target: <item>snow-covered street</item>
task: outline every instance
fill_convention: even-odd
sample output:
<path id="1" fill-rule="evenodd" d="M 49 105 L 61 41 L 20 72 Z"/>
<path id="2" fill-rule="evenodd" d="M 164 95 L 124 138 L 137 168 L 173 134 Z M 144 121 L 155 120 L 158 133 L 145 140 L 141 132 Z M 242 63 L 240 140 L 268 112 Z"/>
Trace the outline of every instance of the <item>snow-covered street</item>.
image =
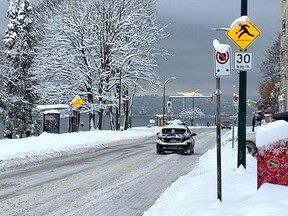
<path id="1" fill-rule="evenodd" d="M 11 215 L 18 215 L 22 213 L 26 215 L 79 215 L 85 213 L 85 215 L 105 215 L 109 216 L 126 215 L 142 215 L 173 182 L 190 171 L 198 163 L 199 157 L 214 145 L 210 142 L 215 139 L 215 128 L 201 128 L 193 130 L 200 134 L 197 138 L 194 155 L 190 156 L 175 154 L 157 155 L 155 149 L 156 128 L 139 128 L 128 131 L 113 132 L 109 131 L 93 131 L 62 135 L 44 134 L 38 138 L 28 138 L 27 147 L 20 150 L 24 145 L 15 145 L 15 152 L 5 159 L 6 168 L 2 172 L 0 183 L 2 189 L 0 193 L 1 207 L 0 214 Z M 28 164 L 18 167 L 9 167 L 7 163 L 15 161 L 19 164 Z M 34 141 L 43 139 L 47 141 L 30 146 Z M 3 148 L 10 141 L 3 141 Z M 69 142 L 75 144 L 69 146 Z M 57 135 L 60 139 L 57 142 Z M 66 137 L 62 141 L 61 137 Z"/>
<path id="2" fill-rule="evenodd" d="M 154 145 L 141 143 L 140 147 L 132 147 L 136 140 L 146 139 L 156 134 L 158 128 L 135 128 L 128 131 L 115 132 L 107 131 L 97 131 L 93 132 L 58 135 L 52 134 L 43 134 L 39 137 L 17 140 L 0 140 L 1 168 L 5 174 L 6 183 L 0 180 L 1 191 L 6 193 L 1 199 L 1 215 L 12 215 L 6 209 L 20 205 L 23 215 L 29 215 L 22 206 L 26 206 L 26 211 L 36 213 L 47 212 L 43 215 L 56 215 L 54 203 L 62 215 L 76 215 L 80 213 L 84 215 L 95 215 L 93 211 L 95 208 L 94 204 L 100 201 L 99 194 L 110 194 L 114 189 L 119 187 L 121 180 L 126 183 L 135 178 L 137 175 L 120 176 L 115 172 L 115 185 L 110 185 L 110 190 L 104 189 L 105 180 L 101 179 L 107 171 L 115 171 L 114 166 L 122 167 L 123 163 L 130 166 L 125 168 L 127 172 L 136 164 L 129 159 L 136 152 L 141 152 L 143 147 L 152 148 L 139 158 L 140 154 L 136 154 L 137 160 L 146 163 L 141 170 L 147 174 L 151 172 L 158 176 L 158 181 L 165 186 L 162 194 L 155 203 L 148 199 L 143 198 L 142 202 L 151 206 L 144 214 L 144 216 L 152 216 L 199 215 L 203 216 L 220 215 L 233 215 L 237 216 L 262 215 L 270 216 L 275 215 L 287 216 L 288 208 L 288 190 L 286 186 L 282 186 L 270 184 L 264 184 L 257 191 L 256 172 L 256 159 L 248 154 L 246 169 L 236 167 L 237 155 L 237 149 L 231 147 L 232 131 L 222 130 L 222 188 L 223 198 L 222 202 L 216 199 L 216 158 L 215 139 L 208 136 L 204 137 L 199 133 L 196 137 L 196 145 L 200 145 L 210 140 L 212 148 L 202 156 L 196 152 L 191 156 L 185 156 L 174 154 L 156 155 Z M 111 163 L 108 153 L 105 162 L 109 164 L 111 170 L 101 170 L 97 173 L 89 172 L 80 172 L 81 166 L 77 168 L 77 155 L 73 164 L 69 164 L 69 153 L 80 153 L 89 150 L 94 151 L 98 148 L 108 148 L 104 151 L 113 151 L 112 145 L 120 144 L 119 140 L 125 141 L 127 145 L 132 145 L 130 150 L 118 157 L 117 162 Z M 67 162 L 66 166 L 70 167 L 69 172 L 65 172 L 63 166 L 57 167 L 57 160 L 51 160 L 56 162 L 55 167 L 49 170 L 43 170 L 46 175 L 40 176 L 29 172 L 23 166 L 22 173 L 22 178 L 17 179 L 12 176 L 9 183 L 9 164 L 24 164 L 39 160 L 51 158 L 60 155 L 65 156 Z M 115 196 L 113 201 L 122 200 L 122 206 L 118 212 L 141 208 L 134 203 L 135 197 L 140 196 L 140 190 L 147 179 L 145 175 L 137 179 L 138 184 L 134 185 L 134 189 L 122 187 L 122 196 Z M 156 168 L 163 163 L 174 163 L 175 167 L 180 161 L 186 162 L 192 158 L 197 158 L 197 162 L 190 167 L 191 171 L 174 182 L 164 183 L 165 178 L 179 168 L 176 168 L 172 171 L 164 170 L 160 171 Z M 37 179 L 45 179 L 49 173 L 54 175 L 56 179 L 60 176 L 70 176 L 69 181 L 63 180 L 60 185 L 55 185 L 47 179 L 45 186 L 41 190 L 41 184 L 37 184 Z M 13 198 L 21 195 L 21 192 L 12 191 L 23 186 L 27 188 L 22 196 L 25 197 L 30 191 L 29 200 Z M 62 198 L 57 198 L 57 194 L 64 192 L 65 185 L 69 187 L 64 197 L 69 199 L 69 204 L 63 206 Z M 101 185 L 93 183 L 93 175 L 99 176 Z M 45 196 L 50 193 L 55 193 L 54 201 Z M 38 201 L 42 206 L 38 208 L 32 207 L 33 203 Z M 93 166 L 94 162 L 87 157 L 86 161 L 89 166 Z M 123 202 L 130 192 L 134 195 L 127 201 Z M 156 157 L 155 167 L 149 162 Z M 262 140 L 269 141 L 269 133 Z M 151 193 L 147 196 L 152 199 L 155 193 Z M 108 210 L 101 215 L 110 215 Z M 31 178 L 25 178 L 26 172 Z M 38 144 L 31 141 L 38 140 Z M 11 187 L 15 188 L 8 193 Z M 147 186 L 142 192 L 148 190 Z M 90 192 L 92 187 L 95 192 Z M 79 211 L 75 210 L 80 205 Z M 216 128 L 211 129 L 214 133 Z M 84 153 L 79 155 L 88 155 Z M 33 183 L 32 176 L 35 179 Z"/>

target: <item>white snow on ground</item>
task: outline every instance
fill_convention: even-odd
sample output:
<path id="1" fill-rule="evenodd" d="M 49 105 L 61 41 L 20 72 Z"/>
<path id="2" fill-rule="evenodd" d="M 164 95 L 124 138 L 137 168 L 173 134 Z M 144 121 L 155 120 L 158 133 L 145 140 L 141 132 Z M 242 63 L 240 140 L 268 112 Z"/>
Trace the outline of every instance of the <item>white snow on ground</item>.
<path id="1" fill-rule="evenodd" d="M 169 187 L 149 210 L 144 213 L 144 216 L 173 216 L 177 215 L 186 216 L 209 216 L 218 215 L 253 216 L 257 215 L 266 216 L 281 216 L 288 215 L 288 187 L 265 183 L 257 191 L 256 174 L 257 163 L 255 158 L 247 154 L 246 165 L 246 170 L 242 167 L 237 168 L 237 144 L 233 149 L 231 144 L 232 130 L 222 135 L 222 202 L 217 199 L 217 192 L 216 153 L 216 148 L 210 150 L 200 158 L 198 166 L 188 174 L 181 177 Z M 12 165 L 29 163 L 34 161 L 41 160 L 57 156 L 83 152 L 91 149 L 107 147 L 112 145 L 116 145 L 121 142 L 130 143 L 138 139 L 142 139 L 156 133 L 159 128 L 150 128 L 140 127 L 125 131 L 97 131 L 83 132 L 68 134 L 49 134 L 45 133 L 38 137 L 9 140 L 0 140 L 0 169 L 6 168 Z M 274 122 L 262 127 L 273 127 Z M 269 133 L 265 133 L 261 136 L 266 136 L 269 141 Z M 282 130 L 282 134 L 288 132 Z"/>
<path id="2" fill-rule="evenodd" d="M 69 155 L 83 152 L 95 149 L 98 149 L 120 144 L 124 141 L 128 144 L 137 140 L 141 140 L 152 135 L 156 135 L 157 128 L 142 128 L 140 127 L 125 131 L 113 131 L 107 130 L 100 131 L 100 130 L 81 132 L 76 133 L 54 134 L 44 132 L 38 137 L 32 137 L 20 139 L 4 139 L 0 140 L 0 168 L 5 168 L 10 166 L 21 165 L 58 156 Z"/>

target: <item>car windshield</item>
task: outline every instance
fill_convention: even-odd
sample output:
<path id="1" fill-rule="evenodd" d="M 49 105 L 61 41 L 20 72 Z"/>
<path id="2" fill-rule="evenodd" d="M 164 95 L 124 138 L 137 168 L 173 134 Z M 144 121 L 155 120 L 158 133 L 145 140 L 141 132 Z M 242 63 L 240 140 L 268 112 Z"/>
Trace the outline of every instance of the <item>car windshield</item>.
<path id="1" fill-rule="evenodd" d="M 226 124 L 230 124 L 230 121 L 224 121 L 221 123 Z"/>
<path id="2" fill-rule="evenodd" d="M 184 134 L 186 130 L 181 128 L 164 128 L 166 129 L 162 129 L 162 134 Z"/>

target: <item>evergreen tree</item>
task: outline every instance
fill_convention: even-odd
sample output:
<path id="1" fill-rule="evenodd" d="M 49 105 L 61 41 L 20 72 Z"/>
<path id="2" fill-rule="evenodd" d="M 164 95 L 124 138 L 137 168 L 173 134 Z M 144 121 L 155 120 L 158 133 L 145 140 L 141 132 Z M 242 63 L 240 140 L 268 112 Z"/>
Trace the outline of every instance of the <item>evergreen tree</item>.
<path id="1" fill-rule="evenodd" d="M 2 74 L 4 82 L 6 94 L 5 93 L 6 98 L 3 101 L 5 113 L 4 122 L 6 129 L 5 136 L 11 138 L 13 134 L 22 137 L 25 132 L 28 135 L 35 130 L 35 120 L 33 116 L 34 107 L 38 98 L 35 89 L 37 82 L 34 75 L 29 70 L 32 64 L 33 58 L 35 54 L 34 48 L 35 44 L 32 26 L 31 14 L 32 8 L 30 5 L 29 0 L 24 0 L 22 4 L 20 4 L 20 0 L 16 0 L 15 6 L 11 0 L 7 15 L 8 17 L 8 28 L 7 28 L 4 40 L 6 49 L 5 51 L 9 64 L 9 70 L 5 71 L 6 73 Z"/>

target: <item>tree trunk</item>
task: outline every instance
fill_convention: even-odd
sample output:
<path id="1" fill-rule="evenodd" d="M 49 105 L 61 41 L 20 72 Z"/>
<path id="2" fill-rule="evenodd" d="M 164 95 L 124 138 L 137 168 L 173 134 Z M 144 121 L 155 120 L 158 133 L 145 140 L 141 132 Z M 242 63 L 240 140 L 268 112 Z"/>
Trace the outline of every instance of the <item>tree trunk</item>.
<path id="1" fill-rule="evenodd" d="M 95 119 L 95 114 L 93 112 L 89 112 L 89 121 L 88 119 L 89 123 L 88 121 L 89 125 L 89 130 L 93 129 L 91 128 L 95 129 L 96 128 Z"/>
<path id="2" fill-rule="evenodd" d="M 110 104 L 109 110 L 109 114 L 110 120 L 109 118 L 110 125 L 110 129 L 113 130 L 115 129 L 114 125 L 113 112 L 113 108 Z"/>
<path id="3" fill-rule="evenodd" d="M 96 128 L 95 121 L 95 114 L 93 109 L 92 111 L 90 106 L 89 108 L 89 112 L 88 119 L 89 130 L 93 129 L 91 128 Z M 87 89 L 89 93 L 88 92 L 87 99 L 88 97 L 88 102 L 89 104 L 93 104 L 93 100 L 92 91 L 91 93 L 90 89 Z M 92 125 L 91 123 L 92 121 Z"/>
<path id="4" fill-rule="evenodd" d="M 132 128 L 132 114 L 133 116 L 132 111 L 132 109 L 135 96 L 137 88 L 137 85 L 134 85 L 134 87 L 131 97 L 129 101 L 130 102 L 129 107 L 129 114 L 130 112 L 129 117 L 129 127 Z M 138 79 L 137 80 L 138 82 Z"/>
<path id="5" fill-rule="evenodd" d="M 101 108 L 98 112 L 98 123 L 97 128 L 100 130 L 102 130 L 103 120 L 103 114 L 104 110 Z"/>
<path id="6" fill-rule="evenodd" d="M 116 107 L 115 112 L 115 128 L 116 130 L 120 130 L 119 114 L 119 109 L 120 108 Z"/>
<path id="7" fill-rule="evenodd" d="M 125 114 L 124 120 L 125 118 L 124 125 L 124 130 L 127 130 L 129 126 L 129 104 L 128 95 L 128 91 L 126 87 L 124 94 L 125 96 L 125 100 L 123 106 L 124 104 L 124 116 Z"/>

